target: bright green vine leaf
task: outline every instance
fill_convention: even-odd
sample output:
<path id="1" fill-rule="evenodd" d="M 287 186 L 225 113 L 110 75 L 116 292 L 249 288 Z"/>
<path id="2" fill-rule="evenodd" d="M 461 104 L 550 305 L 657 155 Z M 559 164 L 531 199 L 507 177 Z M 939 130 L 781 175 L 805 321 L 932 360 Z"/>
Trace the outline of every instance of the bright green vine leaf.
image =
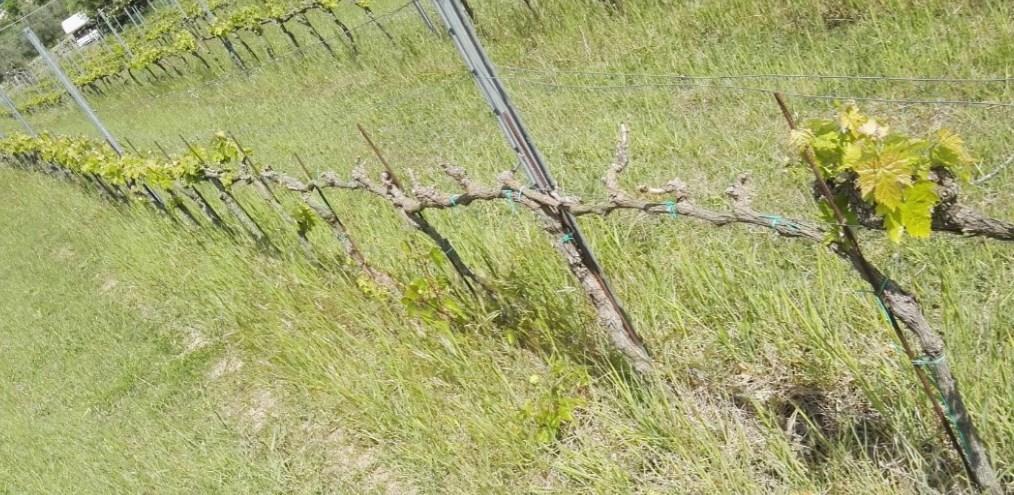
<path id="1" fill-rule="evenodd" d="M 790 135 L 790 144 L 801 153 L 813 153 L 822 179 L 842 194 L 834 200 L 853 224 L 855 215 L 847 198 L 848 185 L 857 190 L 863 201 L 882 218 L 888 238 L 901 243 L 906 233 L 913 238 L 925 238 L 931 234 L 933 213 L 940 200 L 936 190 L 937 181 L 942 174 L 950 174 L 964 180 L 970 178 L 972 158 L 960 136 L 943 128 L 927 139 L 896 133 L 882 120 L 865 116 L 852 104 L 841 109 L 836 119 L 811 120 Z M 839 223 L 828 206 L 821 204 L 822 215 L 831 225 L 831 242 L 838 238 Z"/>
<path id="2" fill-rule="evenodd" d="M 861 160 L 854 165 L 853 169 L 857 176 L 857 182 L 864 199 L 874 198 L 876 203 L 883 205 L 891 209 L 896 209 L 902 201 L 902 195 L 906 187 L 912 184 L 913 165 L 914 159 L 903 150 L 896 148 L 891 148 L 866 159 Z"/>
<path id="3" fill-rule="evenodd" d="M 946 129 L 941 129 L 937 134 L 935 143 L 932 149 L 932 158 L 937 162 L 947 167 L 953 171 L 964 180 L 969 180 L 971 171 L 969 166 L 973 160 L 965 148 L 964 143 L 961 137 Z"/>
<path id="4" fill-rule="evenodd" d="M 904 200 L 899 209 L 900 219 L 908 234 L 916 238 L 928 238 L 931 233 L 933 209 L 939 201 L 939 196 L 935 193 L 936 184 L 930 181 L 922 181 L 907 189 L 904 195 Z"/>

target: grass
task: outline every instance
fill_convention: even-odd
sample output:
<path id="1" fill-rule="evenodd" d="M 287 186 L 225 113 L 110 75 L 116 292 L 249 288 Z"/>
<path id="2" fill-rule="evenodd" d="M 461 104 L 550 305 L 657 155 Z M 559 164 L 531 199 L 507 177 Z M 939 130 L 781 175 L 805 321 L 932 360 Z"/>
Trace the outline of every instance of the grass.
<path id="1" fill-rule="evenodd" d="M 5 169 L 0 173 L 3 231 L 4 270 L 2 373 L 13 389 L 0 417 L 0 491 L 428 492 L 745 493 L 753 492 L 912 493 L 959 490 L 967 485 L 874 302 L 847 267 L 820 248 L 774 238 L 762 232 L 627 215 L 581 221 L 597 253 L 677 394 L 633 380 L 614 368 L 583 299 L 534 221 L 502 204 L 431 215 L 470 263 L 495 279 L 520 316 L 516 325 L 503 329 L 488 308 L 469 306 L 467 322 L 449 329 L 408 317 L 399 303 L 364 294 L 343 272 L 318 272 L 299 259 L 275 259 L 213 236 L 196 240 L 142 211 L 115 209 L 69 185 Z M 498 65 L 538 69 L 701 74 L 797 73 L 975 77 L 1009 76 L 1014 23 L 1005 2 L 765 2 L 761 1 L 643 2 L 618 15 L 577 0 L 542 5 L 536 21 L 511 1 L 478 5 L 481 34 Z M 515 163 L 450 44 L 429 35 L 410 8 L 382 20 L 398 39 L 397 47 L 369 26 L 360 29 L 361 57 L 335 61 L 319 48 L 242 77 L 200 73 L 152 86 L 126 87 L 91 100 L 114 134 L 150 150 L 155 140 L 179 152 L 179 134 L 203 141 L 214 129 L 232 130 L 263 164 L 293 171 L 296 151 L 316 170 L 348 171 L 357 158 L 371 155 L 353 127 L 362 122 L 398 168 L 446 186 L 434 164 L 451 160 L 485 180 Z M 721 204 L 720 193 L 740 171 L 754 171 L 758 208 L 814 219 L 804 175 L 788 166 L 784 127 L 769 95 L 712 87 L 600 87 L 644 83 L 645 78 L 503 72 L 504 79 L 565 192 L 595 198 L 621 120 L 633 127 L 631 185 L 684 178 L 698 202 Z M 949 358 L 998 468 L 1009 483 L 1014 455 L 1011 294 L 1014 290 L 1011 250 L 1000 242 L 945 236 L 893 246 L 871 233 L 866 240 L 873 259 L 917 293 L 949 345 Z M 451 285 L 447 267 L 435 265 L 426 242 L 404 226 L 387 206 L 367 196 L 334 193 L 331 199 L 371 261 L 405 281 Z M 870 104 L 863 107 L 914 133 L 945 126 L 962 133 L 988 172 L 1012 153 L 1011 108 Z M 980 85 L 749 79 L 732 84 L 811 94 L 1012 101 L 1010 83 Z M 983 185 L 965 187 L 969 202 L 998 217 L 1014 218 L 1011 169 Z M 65 107 L 28 116 L 40 130 L 94 134 L 80 115 Z M 550 442 L 539 441 L 539 430 L 572 399 L 577 411 Z M 791 98 L 801 115 L 823 117 L 833 112 L 833 102 Z M 314 244 L 332 250 L 319 231 Z M 378 13 L 398 4 L 377 1 Z"/>
<path id="2" fill-rule="evenodd" d="M 0 487 L 3 493 L 192 491 L 262 491 L 281 482 L 280 474 L 267 457 L 254 466 L 241 437 L 216 419 L 217 396 L 233 392 L 212 383 L 203 384 L 207 367 L 221 350 L 221 344 L 182 355 L 180 344 L 188 315 L 164 313 L 139 294 L 117 264 L 103 255 L 108 237 L 80 235 L 80 223 L 120 221 L 119 214 L 70 189 L 59 203 L 68 209 L 55 218 L 46 212 L 53 203 L 50 184 L 35 177 L 19 177 L 4 171 L 5 185 L 16 179 L 25 197 L 5 186 L 3 196 L 9 208 L 1 221 L 5 230 L 24 234 L 4 237 L 1 248 L 10 262 L 3 265 L 3 313 L 0 374 L 5 382 L 0 417 L 0 458 L 4 458 Z M 32 226 L 47 225 L 44 231 Z"/>

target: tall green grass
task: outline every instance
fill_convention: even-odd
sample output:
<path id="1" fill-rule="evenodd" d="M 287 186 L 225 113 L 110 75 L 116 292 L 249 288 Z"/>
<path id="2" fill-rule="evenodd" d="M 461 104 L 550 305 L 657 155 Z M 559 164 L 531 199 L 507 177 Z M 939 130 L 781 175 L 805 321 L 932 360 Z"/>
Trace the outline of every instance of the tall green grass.
<path id="1" fill-rule="evenodd" d="M 59 430 L 41 436 L 63 455 L 89 455 L 94 466 L 65 471 L 125 492 L 212 485 L 222 491 L 311 491 L 528 492 L 920 492 L 962 490 L 962 474 L 873 300 L 847 267 L 823 250 L 742 228 L 722 228 L 630 214 L 582 221 L 594 248 L 676 392 L 633 380 L 614 367 L 579 291 L 532 218 L 505 205 L 485 205 L 430 215 L 470 264 L 493 278 L 519 317 L 505 329 L 488 307 L 469 307 L 469 323 L 448 329 L 409 318 L 398 302 L 365 295 L 341 272 L 320 273 L 298 259 L 279 260 L 213 236 L 196 240 L 144 212 L 119 212 L 64 184 L 4 170 L 2 190 L 12 286 L 17 295 L 41 290 L 70 268 L 46 262 L 39 247 L 54 237 L 91 261 L 77 267 L 74 289 L 49 295 L 62 317 L 48 325 L 76 338 L 116 335 L 113 356 L 162 338 L 148 359 L 132 361 L 146 381 L 120 393 L 117 427 L 106 430 L 79 413 L 94 406 L 89 398 L 67 403 L 58 418 L 36 421 L 87 433 L 81 444 L 62 442 Z M 537 20 L 514 1 L 479 2 L 479 29 L 497 63 L 511 67 L 644 73 L 730 74 L 779 73 L 986 77 L 1009 76 L 1014 24 L 1006 2 L 629 2 L 621 15 L 577 0 L 542 4 Z M 208 84 L 211 73 L 93 98 L 97 111 L 117 135 L 150 149 L 154 140 L 181 151 L 178 133 L 195 140 L 221 128 L 234 131 L 262 164 L 296 172 L 292 152 L 301 153 L 315 170 L 349 171 L 357 158 L 371 155 L 353 128 L 360 122 L 375 135 L 396 168 L 450 188 L 435 166 L 441 161 L 456 162 L 484 181 L 515 163 L 450 43 L 428 33 L 410 8 L 382 21 L 398 38 L 395 46 L 369 26 L 359 31 L 362 55 L 335 61 L 319 50 Z M 634 129 L 629 187 L 681 177 L 698 201 L 720 206 L 722 191 L 740 171 L 753 171 L 759 208 L 814 219 L 806 178 L 791 166 L 778 113 L 768 95 L 715 87 L 600 87 L 643 83 L 634 77 L 532 76 L 504 70 L 504 79 L 565 192 L 595 198 L 621 120 Z M 949 345 L 949 357 L 999 470 L 1010 479 L 1012 448 L 1012 251 L 1001 242 L 945 236 L 894 246 L 869 233 L 870 257 L 917 293 Z M 431 246 L 401 223 L 387 205 L 363 194 L 331 193 L 331 198 L 371 261 L 400 278 L 445 286 L 453 277 L 430 257 Z M 961 132 L 988 171 L 1012 153 L 1011 108 L 868 104 L 863 108 L 915 133 L 943 126 Z M 797 93 L 1012 101 L 1010 83 L 981 85 L 765 80 L 734 83 Z M 3 451 L 13 493 L 61 484 L 38 447 L 27 462 L 11 464 L 15 450 Z M 102 361 L 103 346 L 95 346 L 86 359 L 46 353 L 45 357 L 71 369 L 64 377 L 34 377 L 37 386 L 100 389 L 86 363 Z M 969 202 L 996 216 L 1014 218 L 1010 170 L 980 187 L 965 187 Z M 12 342 L 36 337 L 31 298 L 3 297 Z M 71 108 L 29 116 L 36 127 L 62 133 L 93 133 Z M 191 326 L 212 343 L 187 366 L 164 368 L 158 363 L 182 352 Z M 543 418 L 572 399 L 579 407 L 551 442 L 538 438 Z M 123 441 L 148 431 L 157 441 L 132 449 L 96 450 L 94 437 Z M 30 419 L 21 418 L 6 433 L 12 445 L 35 445 Z M 132 289 L 101 292 L 85 275 L 106 270 Z M 224 381 L 207 378 L 224 355 L 247 363 Z M 803 116 L 827 116 L 834 102 L 791 99 Z M 225 467 L 206 470 L 196 452 L 208 452 Z M 194 393 L 204 405 L 173 416 Z M 33 407 L 40 399 L 18 396 L 15 410 Z M 181 425 L 178 436 L 166 434 L 166 417 Z M 315 232 L 314 245 L 332 250 L 323 232 Z M 10 349 L 11 358 L 26 361 L 29 350 Z M 198 394 L 210 382 L 221 394 Z M 378 1 L 378 13 L 398 4 Z M 280 224 L 270 234 L 288 240 Z M 175 403 L 157 392 L 171 388 Z M 41 342 L 61 348 L 55 335 Z"/>

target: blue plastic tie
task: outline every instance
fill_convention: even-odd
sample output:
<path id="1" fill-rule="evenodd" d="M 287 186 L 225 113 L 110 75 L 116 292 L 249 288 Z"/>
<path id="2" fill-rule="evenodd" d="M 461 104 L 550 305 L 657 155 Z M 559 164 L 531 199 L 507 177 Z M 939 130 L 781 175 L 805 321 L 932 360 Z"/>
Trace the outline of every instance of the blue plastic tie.
<path id="1" fill-rule="evenodd" d="M 460 197 L 460 195 L 452 195 L 450 198 L 450 207 L 454 207 L 458 206 L 458 200 Z"/>
<path id="2" fill-rule="evenodd" d="M 574 241 L 574 235 L 571 233 L 566 233 L 561 239 L 562 242 L 566 244 Z"/>
<path id="3" fill-rule="evenodd" d="M 780 225 L 784 225 L 794 230 L 798 230 L 798 226 L 792 222 L 787 220 L 783 217 L 779 215 L 762 215 L 761 218 L 764 218 L 770 221 L 770 225 L 772 228 L 776 228 Z"/>

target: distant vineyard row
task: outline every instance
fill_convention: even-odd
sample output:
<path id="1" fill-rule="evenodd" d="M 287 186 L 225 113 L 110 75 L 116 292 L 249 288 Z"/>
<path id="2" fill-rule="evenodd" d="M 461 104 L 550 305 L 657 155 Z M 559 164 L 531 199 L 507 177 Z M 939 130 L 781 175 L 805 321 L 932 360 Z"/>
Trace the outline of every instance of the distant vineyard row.
<path id="1" fill-rule="evenodd" d="M 208 5 L 208 10 L 194 2 L 178 3 L 179 9 L 163 9 L 153 14 L 142 30 L 137 29 L 124 31 L 123 36 L 126 46 L 110 43 L 107 50 L 99 51 L 79 65 L 81 71 L 72 81 L 80 87 L 98 92 L 116 83 L 143 83 L 138 77 L 138 73 L 147 73 L 152 80 L 183 73 L 178 66 L 181 62 L 188 69 L 192 63 L 198 63 L 206 69 L 211 69 L 212 43 L 220 43 L 234 63 L 243 68 L 248 63 L 234 45 L 234 41 L 244 48 L 248 57 L 257 55 L 240 35 L 246 33 L 262 37 L 267 26 L 277 26 L 295 48 L 302 46 L 286 24 L 296 22 L 305 27 L 322 43 L 326 38 L 311 21 L 309 15 L 315 11 L 330 18 L 335 27 L 348 41 L 353 50 L 358 50 L 353 31 L 340 19 L 336 9 L 342 0 L 270 0 L 235 8 L 231 0 L 212 0 Z M 54 88 L 44 88 L 30 98 L 17 104 L 18 111 L 29 113 L 60 104 L 64 98 L 64 93 Z M 365 1 L 359 0 L 353 4 L 373 19 L 373 11 Z"/>

